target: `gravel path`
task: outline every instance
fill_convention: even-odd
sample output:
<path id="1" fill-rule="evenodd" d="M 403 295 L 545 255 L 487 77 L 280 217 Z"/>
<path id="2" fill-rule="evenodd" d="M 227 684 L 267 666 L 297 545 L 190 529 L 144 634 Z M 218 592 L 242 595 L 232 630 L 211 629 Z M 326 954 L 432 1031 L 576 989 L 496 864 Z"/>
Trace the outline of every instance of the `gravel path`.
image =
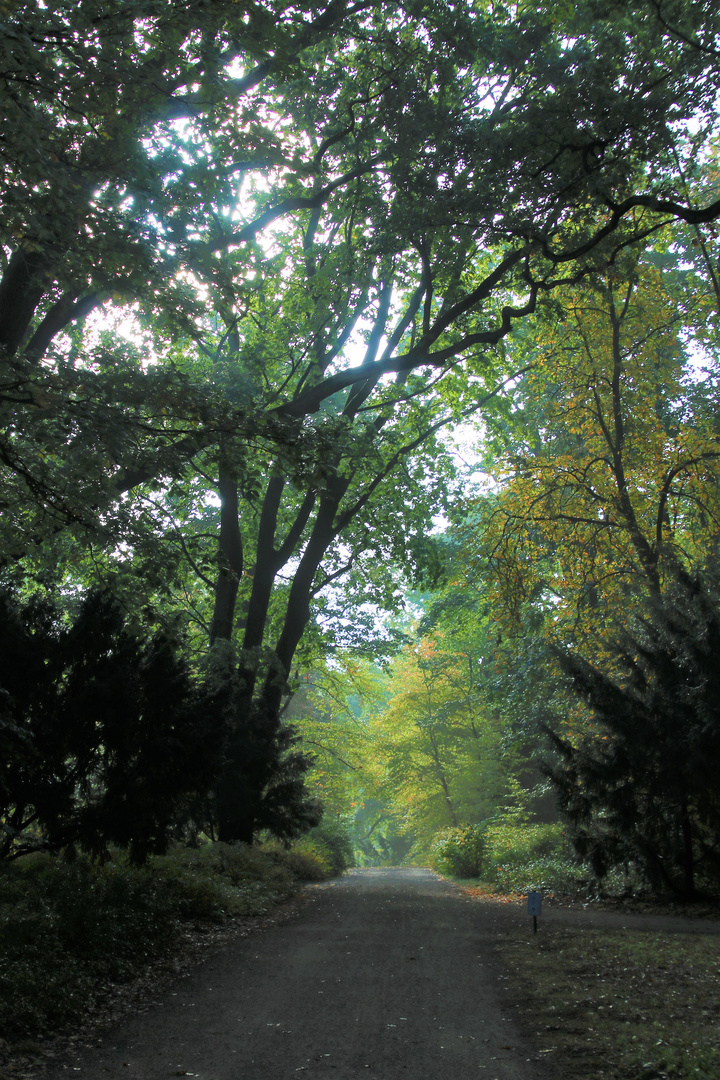
<path id="1" fill-rule="evenodd" d="M 363 870 L 314 888 L 292 916 L 263 933 L 234 941 L 166 990 L 161 1000 L 108 1033 L 97 1048 L 80 1052 L 43 1074 L 43 1080 L 162 1080 L 175 1076 L 194 1076 L 202 1080 L 290 1080 L 294 1078 L 452 1080 L 540 1080 L 545 1076 L 535 1050 L 518 1033 L 493 954 L 492 941 L 513 925 L 525 934 L 529 926 L 521 911 L 477 902 L 425 869 Z"/>

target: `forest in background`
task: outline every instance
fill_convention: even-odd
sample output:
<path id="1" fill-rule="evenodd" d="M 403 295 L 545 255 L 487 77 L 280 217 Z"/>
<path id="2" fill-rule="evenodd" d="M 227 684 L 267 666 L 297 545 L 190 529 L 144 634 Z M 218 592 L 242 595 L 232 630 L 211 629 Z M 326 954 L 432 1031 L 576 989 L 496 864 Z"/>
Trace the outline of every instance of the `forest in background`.
<path id="1" fill-rule="evenodd" d="M 718 446 L 716 357 L 717 279 L 708 244 L 676 232 L 582 289 L 556 295 L 557 306 L 542 327 L 534 326 L 520 347 L 533 350 L 533 362 L 492 418 L 486 412 L 475 463 L 463 469 L 463 493 L 455 499 L 449 525 L 432 536 L 414 589 L 404 593 L 403 645 L 383 669 L 377 662 L 359 663 L 350 653 L 307 678 L 290 710 L 318 760 L 310 776 L 325 804 L 352 820 L 361 859 L 391 864 L 404 857 L 491 882 L 506 891 L 538 886 L 572 892 L 600 885 L 620 893 L 646 888 L 692 896 L 698 887 L 714 893 L 717 870 L 717 637 Z"/>
<path id="2" fill-rule="evenodd" d="M 346 2 L 297 6 L 228 2 L 33 3 L 2 6 L 2 276 L 0 280 L 0 559 L 0 857 L 126 849 L 137 864 L 173 843 L 291 841 L 311 830 L 351 836 L 361 860 L 431 862 L 465 876 L 490 875 L 499 888 L 585 886 L 715 895 L 720 875 L 718 501 L 718 16 L 708 3 L 475 4 Z M 466 467 L 450 444 L 456 429 L 473 448 Z"/>

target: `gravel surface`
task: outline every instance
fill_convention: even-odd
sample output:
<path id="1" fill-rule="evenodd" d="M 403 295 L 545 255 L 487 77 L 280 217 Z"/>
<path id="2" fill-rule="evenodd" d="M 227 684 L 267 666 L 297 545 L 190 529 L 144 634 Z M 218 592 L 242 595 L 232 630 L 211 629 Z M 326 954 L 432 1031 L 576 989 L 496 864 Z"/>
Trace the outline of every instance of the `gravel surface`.
<path id="1" fill-rule="evenodd" d="M 429 871 L 416 869 L 362 869 L 311 890 L 286 918 L 262 933 L 233 941 L 166 989 L 161 999 L 107 1033 L 98 1046 L 71 1055 L 43 1074 L 43 1080 L 66 1080 L 70 1076 L 88 1080 L 161 1080 L 175 1076 L 194 1076 L 202 1080 L 289 1080 L 295 1078 L 451 1080 L 544 1080 L 547 1076 L 535 1049 L 519 1033 L 492 947 L 499 934 L 528 933 L 528 921 L 520 907 L 478 903 Z"/>

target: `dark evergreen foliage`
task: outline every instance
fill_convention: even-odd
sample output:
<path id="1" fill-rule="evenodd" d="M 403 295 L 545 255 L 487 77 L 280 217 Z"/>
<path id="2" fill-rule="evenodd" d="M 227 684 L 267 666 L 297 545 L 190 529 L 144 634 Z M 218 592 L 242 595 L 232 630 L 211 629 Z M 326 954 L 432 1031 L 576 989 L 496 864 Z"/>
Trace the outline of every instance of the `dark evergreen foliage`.
<path id="1" fill-rule="evenodd" d="M 231 691 L 228 704 L 229 734 L 226 741 L 224 759 L 214 802 L 214 814 L 220 841 L 252 843 L 258 832 L 266 829 L 281 840 L 289 840 L 300 835 L 319 823 L 322 817 L 322 809 L 318 801 L 307 797 L 304 780 L 312 761 L 311 757 L 298 749 L 299 738 L 292 725 L 284 724 L 273 711 L 254 706 L 249 717 L 239 716 L 238 696 Z"/>
<path id="2" fill-rule="evenodd" d="M 218 696 L 198 684 L 165 637 L 143 642 L 126 628 L 123 611 L 111 597 L 95 591 L 86 598 L 74 623 L 67 627 L 51 604 L 34 602 L 18 607 L 5 595 L 0 598 L 0 857 L 13 858 L 33 850 L 81 849 L 102 857 L 111 843 L 128 849 L 136 862 L 166 847 L 168 835 L 192 794 L 207 791 L 216 770 L 223 731 L 223 714 Z"/>
<path id="3" fill-rule="evenodd" d="M 558 656 L 574 692 L 584 698 L 592 710 L 595 731 L 575 744 L 546 727 L 560 760 L 546 768 L 571 827 L 575 848 L 602 878 L 613 865 L 634 864 L 653 887 L 691 898 L 720 882 L 720 594 L 715 583 L 677 571 L 662 595 L 656 595 L 634 619 L 632 629 L 614 647 L 618 678 L 576 654 L 565 651 Z"/>

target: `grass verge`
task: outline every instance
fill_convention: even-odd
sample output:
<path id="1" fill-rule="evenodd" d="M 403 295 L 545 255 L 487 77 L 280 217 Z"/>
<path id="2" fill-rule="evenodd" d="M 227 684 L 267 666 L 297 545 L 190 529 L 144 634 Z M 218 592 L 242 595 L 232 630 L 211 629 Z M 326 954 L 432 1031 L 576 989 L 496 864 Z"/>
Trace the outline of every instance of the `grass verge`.
<path id="1" fill-rule="evenodd" d="M 614 930 L 554 926 L 530 939 L 503 941 L 499 948 L 522 1020 L 554 1075 L 570 1080 L 718 1080 L 720 1076 L 720 937 L 710 933 L 661 933 L 634 929 Z"/>

